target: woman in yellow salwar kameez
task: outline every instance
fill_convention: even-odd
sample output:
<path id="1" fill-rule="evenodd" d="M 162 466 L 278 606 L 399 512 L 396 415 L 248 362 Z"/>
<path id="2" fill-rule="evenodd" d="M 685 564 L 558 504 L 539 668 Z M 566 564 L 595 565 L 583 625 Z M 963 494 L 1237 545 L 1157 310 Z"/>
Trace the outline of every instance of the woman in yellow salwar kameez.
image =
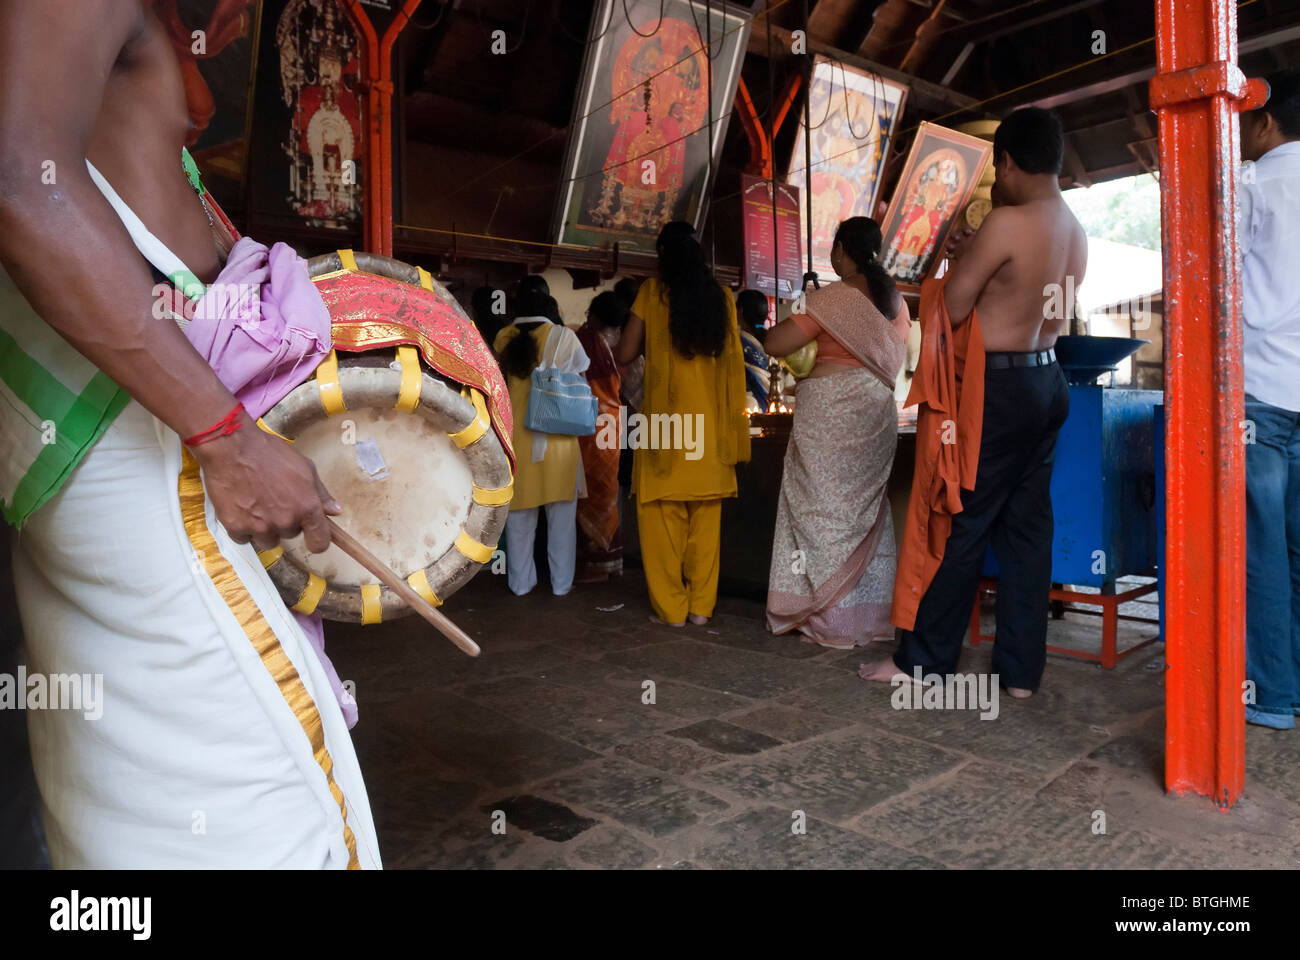
<path id="1" fill-rule="evenodd" d="M 737 495 L 735 464 L 749 459 L 750 446 L 745 404 L 744 367 L 733 296 L 712 277 L 690 224 L 676 220 L 665 225 L 658 238 L 659 276 L 642 284 L 615 356 L 619 363 L 628 364 L 644 350 L 646 360 L 642 431 L 629 426 L 629 444 L 634 447 L 633 483 L 642 560 L 655 618 L 673 626 L 705 623 L 713 615 L 720 567 L 721 499 Z"/>

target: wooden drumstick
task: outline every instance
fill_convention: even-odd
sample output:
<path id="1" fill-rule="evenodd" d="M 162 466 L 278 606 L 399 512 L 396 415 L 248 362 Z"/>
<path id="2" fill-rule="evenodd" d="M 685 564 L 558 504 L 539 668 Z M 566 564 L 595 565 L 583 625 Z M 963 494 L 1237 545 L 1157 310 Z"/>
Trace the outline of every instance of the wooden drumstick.
<path id="1" fill-rule="evenodd" d="M 336 523 L 332 518 L 328 518 L 330 526 L 332 542 L 405 600 L 414 610 L 464 652 L 471 656 L 479 656 L 480 649 L 473 639 L 423 598 L 400 576 Z"/>

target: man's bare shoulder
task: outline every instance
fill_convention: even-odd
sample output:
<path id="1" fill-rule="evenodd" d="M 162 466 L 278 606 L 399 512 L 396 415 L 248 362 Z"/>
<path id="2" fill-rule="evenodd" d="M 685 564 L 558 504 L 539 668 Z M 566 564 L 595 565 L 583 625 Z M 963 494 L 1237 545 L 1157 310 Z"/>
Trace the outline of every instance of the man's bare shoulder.
<path id="1" fill-rule="evenodd" d="M 1014 250 L 1026 226 L 1026 219 L 1022 210 L 1016 207 L 999 207 L 989 212 L 982 221 L 975 238 L 980 248 L 986 251 L 997 250 L 1007 251 Z"/>
<path id="2" fill-rule="evenodd" d="M 1023 212 L 1016 206 L 1001 206 L 990 211 L 981 222 L 979 233 L 995 237 L 1000 237 L 1018 228 L 1019 224 L 1023 222 Z"/>

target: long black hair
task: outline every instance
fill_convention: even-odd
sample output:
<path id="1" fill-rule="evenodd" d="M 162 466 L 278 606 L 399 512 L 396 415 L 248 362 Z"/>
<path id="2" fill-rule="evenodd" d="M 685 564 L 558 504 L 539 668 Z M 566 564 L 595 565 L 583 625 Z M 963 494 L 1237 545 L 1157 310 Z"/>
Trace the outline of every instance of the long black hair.
<path id="1" fill-rule="evenodd" d="M 879 225 L 871 218 L 858 216 L 846 219 L 839 224 L 834 240 L 862 274 L 868 287 L 868 294 L 874 305 L 889 319 L 895 318 L 902 307 L 902 298 L 893 279 L 876 260 L 883 242 Z"/>
<path id="2" fill-rule="evenodd" d="M 727 333 L 726 295 L 708 267 L 691 225 L 683 221 L 671 221 L 662 228 L 658 238 L 659 274 L 669 305 L 669 332 L 674 349 L 683 356 L 689 358 L 700 355 L 717 357 L 722 353 Z"/>
<path id="3" fill-rule="evenodd" d="M 533 328 L 529 326 L 520 330 L 501 351 L 500 364 L 505 375 L 523 379 L 527 379 L 541 358 L 536 341 L 531 334 Z M 514 312 L 516 318 L 533 317 L 545 317 L 550 307 L 547 301 L 554 302 L 545 291 L 544 280 L 540 285 L 530 281 L 542 279 L 529 277 L 520 282 L 516 295 Z"/>

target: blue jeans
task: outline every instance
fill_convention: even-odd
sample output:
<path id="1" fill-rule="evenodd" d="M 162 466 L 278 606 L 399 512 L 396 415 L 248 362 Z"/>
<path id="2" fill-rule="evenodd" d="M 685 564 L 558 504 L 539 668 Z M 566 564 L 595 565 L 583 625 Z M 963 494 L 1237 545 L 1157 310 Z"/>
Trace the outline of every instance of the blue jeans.
<path id="1" fill-rule="evenodd" d="M 1261 402 L 1246 394 L 1245 415 L 1255 426 L 1255 443 L 1246 445 L 1247 527 L 1247 678 L 1255 684 L 1255 704 L 1247 707 L 1248 720 L 1280 728 L 1294 727 L 1294 716 L 1300 709 L 1300 414 Z"/>

